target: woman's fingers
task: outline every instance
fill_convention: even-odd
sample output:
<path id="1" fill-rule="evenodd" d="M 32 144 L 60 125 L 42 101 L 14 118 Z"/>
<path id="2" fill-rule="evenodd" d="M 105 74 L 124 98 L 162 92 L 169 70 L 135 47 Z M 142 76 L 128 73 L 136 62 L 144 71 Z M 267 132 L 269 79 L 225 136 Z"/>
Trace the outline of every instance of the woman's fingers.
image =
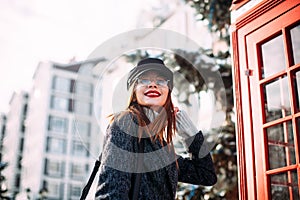
<path id="1" fill-rule="evenodd" d="M 174 113 L 177 114 L 175 113 L 179 112 L 179 108 L 178 107 L 174 107 Z"/>

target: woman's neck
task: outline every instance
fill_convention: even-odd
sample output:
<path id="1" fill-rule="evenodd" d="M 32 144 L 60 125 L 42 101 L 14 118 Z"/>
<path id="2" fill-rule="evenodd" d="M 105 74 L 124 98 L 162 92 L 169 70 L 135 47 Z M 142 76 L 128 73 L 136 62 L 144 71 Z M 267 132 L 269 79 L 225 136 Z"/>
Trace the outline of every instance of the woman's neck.
<path id="1" fill-rule="evenodd" d="M 152 122 L 155 120 L 155 119 L 160 113 L 153 109 L 148 107 L 143 107 L 143 110 L 145 114 L 151 123 Z"/>

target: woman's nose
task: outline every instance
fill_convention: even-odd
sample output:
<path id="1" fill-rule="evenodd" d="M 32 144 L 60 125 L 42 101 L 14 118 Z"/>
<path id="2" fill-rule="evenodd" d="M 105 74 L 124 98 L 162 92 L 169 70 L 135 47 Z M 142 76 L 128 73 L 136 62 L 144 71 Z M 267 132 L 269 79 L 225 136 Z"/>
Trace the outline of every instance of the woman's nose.
<path id="1" fill-rule="evenodd" d="M 152 80 L 151 79 L 150 85 L 149 83 L 148 87 L 155 87 L 156 89 L 157 86 L 156 81 Z"/>

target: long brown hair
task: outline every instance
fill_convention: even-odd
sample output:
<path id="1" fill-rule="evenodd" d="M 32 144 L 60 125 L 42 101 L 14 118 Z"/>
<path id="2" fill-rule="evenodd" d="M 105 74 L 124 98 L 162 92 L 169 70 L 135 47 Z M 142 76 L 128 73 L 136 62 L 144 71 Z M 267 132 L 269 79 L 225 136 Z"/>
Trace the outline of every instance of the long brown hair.
<path id="1" fill-rule="evenodd" d="M 174 149 L 174 145 L 172 141 L 175 134 L 176 126 L 174 107 L 172 101 L 171 94 L 171 90 L 169 89 L 167 98 L 165 103 L 161 111 L 162 115 L 160 114 L 152 123 L 145 113 L 144 108 L 145 106 L 138 104 L 135 91 L 136 83 L 129 88 L 129 90 L 131 93 L 126 111 L 122 114 L 117 116 L 112 114 L 111 117 L 111 122 L 117 117 L 121 118 L 128 113 L 132 113 L 137 120 L 138 125 L 138 136 L 140 141 L 143 135 L 144 130 L 149 130 L 144 128 L 151 123 L 153 125 L 150 131 L 154 131 L 156 133 L 152 136 L 148 131 L 148 135 L 153 142 L 158 139 L 162 146 L 164 146 L 164 139 L 166 140 L 167 144 L 169 150 L 174 153 L 175 162 L 178 169 L 179 167 L 176 157 L 176 154 Z"/>

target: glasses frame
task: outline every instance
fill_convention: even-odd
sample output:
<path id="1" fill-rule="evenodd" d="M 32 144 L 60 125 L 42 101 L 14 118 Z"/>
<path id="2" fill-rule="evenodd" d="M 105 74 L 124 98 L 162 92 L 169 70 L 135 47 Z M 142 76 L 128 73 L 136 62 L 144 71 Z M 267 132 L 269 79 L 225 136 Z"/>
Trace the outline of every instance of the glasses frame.
<path id="1" fill-rule="evenodd" d="M 137 78 L 136 82 L 138 85 L 147 86 L 149 86 L 153 81 L 157 86 L 162 87 L 169 87 L 169 84 L 170 80 L 162 79 L 157 79 L 141 78 Z M 163 85 L 162 83 L 163 81 Z"/>

